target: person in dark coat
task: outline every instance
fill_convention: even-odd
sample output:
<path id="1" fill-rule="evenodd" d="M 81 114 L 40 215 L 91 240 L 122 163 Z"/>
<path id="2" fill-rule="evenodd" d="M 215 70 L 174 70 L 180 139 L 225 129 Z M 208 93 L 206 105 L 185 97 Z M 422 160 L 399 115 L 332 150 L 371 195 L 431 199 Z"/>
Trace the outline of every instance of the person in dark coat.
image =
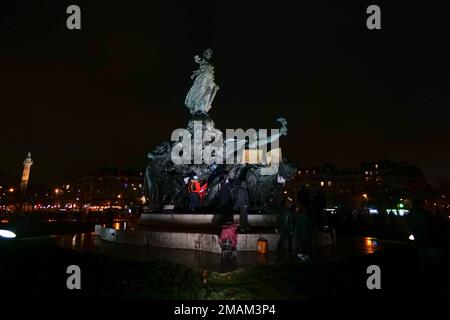
<path id="1" fill-rule="evenodd" d="M 295 219 L 295 234 L 299 242 L 300 246 L 298 251 L 298 255 L 297 255 L 300 260 L 305 261 L 309 260 L 312 252 L 313 225 L 312 220 L 310 215 L 310 211 L 300 205 L 298 214 L 296 214 Z"/>
<path id="2" fill-rule="evenodd" d="M 440 248 L 440 243 L 439 234 L 433 225 L 430 213 L 425 209 L 423 200 L 416 198 L 413 202 L 411 210 L 407 217 L 407 222 L 414 239 L 415 246 L 416 246 L 421 268 L 425 268 L 429 266 L 438 264 L 442 255 Z"/>
<path id="3" fill-rule="evenodd" d="M 234 206 L 234 210 L 239 210 L 240 214 L 240 231 L 242 232 L 249 231 L 250 227 L 248 223 L 248 216 L 247 218 L 249 203 L 249 196 L 248 192 L 247 183 L 246 181 L 242 181 L 240 186 L 237 191 L 236 197 L 236 201 Z"/>
<path id="4" fill-rule="evenodd" d="M 230 208 L 231 210 L 232 200 L 232 189 L 231 184 L 229 181 L 228 175 L 224 175 L 219 185 L 219 204 L 217 209 L 223 212 L 227 212 Z"/>
<path id="5" fill-rule="evenodd" d="M 280 238 L 277 246 L 278 260 L 283 260 L 283 253 L 286 241 L 288 245 L 288 253 L 289 259 L 291 259 L 292 249 L 292 241 L 295 230 L 294 218 L 292 208 L 292 203 L 288 198 L 284 198 L 283 204 L 278 215 L 277 220 L 277 229 L 280 235 Z"/>

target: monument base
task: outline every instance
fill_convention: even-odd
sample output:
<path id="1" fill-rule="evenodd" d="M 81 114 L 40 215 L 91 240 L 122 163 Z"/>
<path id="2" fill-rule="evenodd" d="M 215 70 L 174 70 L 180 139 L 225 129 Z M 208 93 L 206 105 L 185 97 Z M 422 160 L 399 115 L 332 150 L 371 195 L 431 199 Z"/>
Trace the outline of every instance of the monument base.
<path id="1" fill-rule="evenodd" d="M 218 233 L 206 230 L 202 231 L 179 231 L 173 230 L 167 231 L 154 228 L 144 228 L 132 230 L 119 230 L 98 225 L 95 228 L 95 234 L 103 240 L 125 245 L 151 247 L 192 250 L 196 251 L 216 253 L 221 253 L 220 241 Z M 260 238 L 265 238 L 268 242 L 268 247 L 269 251 L 275 251 L 281 235 L 275 233 L 254 231 L 253 233 L 238 234 L 238 238 L 237 251 L 249 252 L 257 250 L 257 243 Z M 331 245 L 331 239 L 329 235 L 320 231 L 315 237 L 313 245 L 316 246 Z M 293 248 L 297 248 L 298 244 L 295 238 L 293 240 Z"/>
<path id="2" fill-rule="evenodd" d="M 139 220 L 139 224 L 143 226 L 154 227 L 162 226 L 169 227 L 180 227 L 193 229 L 200 228 L 211 228 L 215 229 L 220 228 L 223 223 L 225 223 L 224 219 L 225 215 L 223 214 L 201 213 L 152 213 L 148 214 L 142 214 Z M 264 214 L 248 214 L 248 221 L 251 227 L 268 229 L 272 228 L 272 232 L 275 227 L 277 218 L 276 215 Z M 239 215 L 235 214 L 233 216 L 234 223 L 239 224 Z"/>

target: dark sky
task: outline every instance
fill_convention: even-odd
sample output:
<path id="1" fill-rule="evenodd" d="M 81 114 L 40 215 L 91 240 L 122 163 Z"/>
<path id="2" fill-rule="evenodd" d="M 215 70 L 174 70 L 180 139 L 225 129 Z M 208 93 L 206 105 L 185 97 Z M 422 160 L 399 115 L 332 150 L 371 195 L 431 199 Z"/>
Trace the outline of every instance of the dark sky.
<path id="1" fill-rule="evenodd" d="M 217 83 L 221 88 L 216 97 L 210 114 L 218 128 L 275 128 L 278 115 L 288 119 L 289 134 L 282 140 L 283 154 L 299 166 L 332 162 L 339 166 L 357 166 L 361 160 L 405 160 L 419 165 L 430 179 L 450 173 L 450 157 L 449 28 L 450 14 L 442 3 L 423 2 L 419 5 L 406 1 L 368 2 L 326 1 L 302 2 L 290 5 L 277 1 L 266 4 L 246 1 L 196 2 L 143 1 L 96 4 L 79 1 L 15 1 L 10 4 L 2 4 L 0 26 L 0 94 L 1 108 L 0 171 L 20 177 L 21 163 L 30 149 L 33 157 L 32 179 L 42 183 L 64 182 L 87 174 L 103 165 L 129 168 L 145 168 L 147 152 L 170 135 L 173 129 L 185 126 L 190 116 L 183 100 L 191 84 L 190 75 L 196 67 L 192 57 L 207 47 L 212 47 Z M 366 7 L 373 3 L 380 5 L 382 12 L 382 30 L 371 31 L 366 28 Z M 82 31 L 66 30 L 66 7 L 77 3 L 82 9 Z"/>

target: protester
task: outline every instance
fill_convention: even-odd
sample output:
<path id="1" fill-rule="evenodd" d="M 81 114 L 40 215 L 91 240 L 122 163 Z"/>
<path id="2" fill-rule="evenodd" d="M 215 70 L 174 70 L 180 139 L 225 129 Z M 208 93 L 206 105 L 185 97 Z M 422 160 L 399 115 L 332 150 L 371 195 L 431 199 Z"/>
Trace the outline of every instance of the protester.
<path id="1" fill-rule="evenodd" d="M 232 189 L 230 181 L 229 183 L 229 178 L 227 174 L 225 174 L 222 178 L 220 183 L 219 186 L 219 204 L 217 209 L 220 211 L 225 213 L 231 209 L 232 193 Z"/>
<path id="2" fill-rule="evenodd" d="M 419 258 L 421 268 L 424 269 L 428 267 L 439 263 L 442 255 L 442 253 L 439 247 L 440 243 L 439 234 L 434 226 L 429 212 L 425 210 L 423 200 L 416 198 L 413 201 L 411 210 L 407 217 L 408 225 L 412 233 Z"/>
<path id="3" fill-rule="evenodd" d="M 313 224 L 310 214 L 310 210 L 306 207 L 300 204 L 298 213 L 295 217 L 295 235 L 299 242 L 298 258 L 303 261 L 306 261 L 310 259 L 312 251 Z"/>
<path id="4" fill-rule="evenodd" d="M 247 183 L 246 181 L 242 181 L 240 186 L 237 191 L 236 200 L 234 207 L 234 210 L 239 210 L 240 214 L 240 226 L 239 231 L 241 232 L 245 232 L 250 230 L 250 227 L 248 223 L 248 216 L 247 218 L 249 203 L 249 196 L 247 187 Z"/>
<path id="5" fill-rule="evenodd" d="M 277 229 L 280 234 L 280 238 L 277 246 L 278 260 L 283 260 L 284 247 L 287 241 L 288 247 L 288 256 L 290 260 L 292 257 L 292 241 L 295 229 L 293 213 L 292 208 L 292 201 L 287 198 L 284 198 L 283 204 L 278 215 L 277 224 Z"/>
<path id="6" fill-rule="evenodd" d="M 189 201 L 189 211 L 194 211 L 197 209 L 199 202 L 199 197 L 200 183 L 198 179 L 198 176 L 193 176 L 190 180 L 189 185 L 188 183 Z"/>

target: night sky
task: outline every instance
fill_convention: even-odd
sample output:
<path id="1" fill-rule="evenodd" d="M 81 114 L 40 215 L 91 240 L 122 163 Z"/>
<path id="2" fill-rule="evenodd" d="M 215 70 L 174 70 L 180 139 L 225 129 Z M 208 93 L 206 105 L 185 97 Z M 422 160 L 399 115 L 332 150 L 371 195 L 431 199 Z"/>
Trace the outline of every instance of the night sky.
<path id="1" fill-rule="evenodd" d="M 190 112 L 184 105 L 184 98 L 192 83 L 190 76 L 196 66 L 192 57 L 208 47 L 213 48 L 216 82 L 220 88 L 209 113 L 218 128 L 278 128 L 277 117 L 284 116 L 288 121 L 288 136 L 282 139 L 283 155 L 298 166 L 319 165 L 330 162 L 340 167 L 358 166 L 361 160 L 404 160 L 419 165 L 431 181 L 436 177 L 450 175 L 450 138 L 449 11 L 441 4 L 423 1 L 420 5 L 407 1 L 368 2 L 326 1 L 302 2 L 290 5 L 272 0 L 270 4 L 226 1 L 216 2 L 121 1 L 116 3 L 71 1 L 15 1 L 0 7 L 0 104 L 1 108 L 0 171 L 20 179 L 21 164 L 30 149 L 34 162 L 30 179 L 46 184 L 67 182 L 90 173 L 103 165 L 125 168 L 145 168 L 147 151 L 169 137 L 173 129 L 186 126 Z M 66 28 L 66 7 L 71 4 L 80 5 L 82 12 L 82 31 L 71 31 Z M 366 28 L 366 9 L 369 4 L 379 4 L 382 14 L 382 29 L 371 31 Z"/>

